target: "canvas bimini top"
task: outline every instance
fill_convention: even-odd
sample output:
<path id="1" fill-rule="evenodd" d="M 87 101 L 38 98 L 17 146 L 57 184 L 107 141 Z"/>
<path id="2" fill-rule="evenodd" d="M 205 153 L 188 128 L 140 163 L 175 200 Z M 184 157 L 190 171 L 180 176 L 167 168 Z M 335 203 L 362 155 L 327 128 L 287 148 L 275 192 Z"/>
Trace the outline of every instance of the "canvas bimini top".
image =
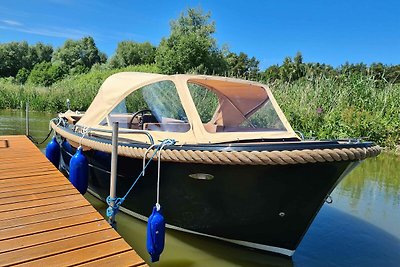
<path id="1" fill-rule="evenodd" d="M 128 72 L 122 72 L 111 76 L 104 82 L 93 102 L 77 124 L 84 127 L 101 128 L 111 128 L 113 121 L 119 121 L 119 128 L 142 129 L 150 132 L 156 141 L 168 138 L 174 138 L 178 144 L 199 144 L 229 142 L 248 140 L 299 139 L 291 127 L 275 100 L 269 88 L 265 85 L 258 83 L 244 80 L 221 77 L 198 75 L 168 75 Z M 134 134 L 124 134 L 123 138 L 146 142 L 146 138 L 142 135 Z"/>

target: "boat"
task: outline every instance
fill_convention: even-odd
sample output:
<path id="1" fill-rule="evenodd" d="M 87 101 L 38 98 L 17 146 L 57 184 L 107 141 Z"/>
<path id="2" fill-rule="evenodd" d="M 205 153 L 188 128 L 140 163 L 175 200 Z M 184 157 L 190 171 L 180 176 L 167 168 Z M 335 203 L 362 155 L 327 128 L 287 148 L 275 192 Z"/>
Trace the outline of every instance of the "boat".
<path id="1" fill-rule="evenodd" d="M 83 147 L 83 152 L 89 163 L 89 191 L 103 201 L 109 196 L 112 142 L 111 128 L 116 121 L 119 125 L 118 144 L 118 173 L 117 196 L 123 196 L 143 169 L 143 157 L 149 159 L 151 153 L 145 154 L 153 142 L 174 139 L 174 144 L 165 147 L 161 154 L 160 200 L 167 227 L 178 230 L 210 237 L 261 250 L 292 256 L 316 215 L 335 187 L 352 169 L 364 159 L 378 155 L 382 149 L 373 143 L 357 139 L 335 140 L 306 140 L 291 127 L 268 86 L 257 82 L 231 78 L 200 75 L 169 75 L 128 72 L 121 72 L 113 75 L 106 79 L 86 112 L 66 111 L 51 122 L 61 148 L 60 168 L 68 173 L 70 160 L 79 145 Z M 137 218 L 147 220 L 156 199 L 157 173 L 157 155 L 150 163 L 144 177 L 140 178 L 120 209 Z"/>

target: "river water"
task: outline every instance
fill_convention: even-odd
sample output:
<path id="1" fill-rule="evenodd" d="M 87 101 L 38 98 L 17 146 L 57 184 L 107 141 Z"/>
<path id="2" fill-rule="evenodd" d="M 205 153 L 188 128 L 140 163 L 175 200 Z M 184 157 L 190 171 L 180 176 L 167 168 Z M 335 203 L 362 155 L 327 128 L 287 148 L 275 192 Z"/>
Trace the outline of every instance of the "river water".
<path id="1" fill-rule="evenodd" d="M 333 203 L 324 205 L 309 229 L 294 255 L 291 259 L 281 257 L 232 245 L 227 243 L 203 237 L 196 236 L 167 229 L 165 249 L 161 257 L 161 261 L 151 266 L 168 266 L 172 267 L 195 266 L 323 266 L 400 266 L 400 156 L 389 153 L 383 153 L 378 158 L 366 160 L 339 184 L 332 194 Z M 122 213 L 117 214 L 117 230 L 132 247 L 149 263 L 149 257 L 146 251 L 146 224 Z M 0 135 L 25 134 L 25 124 L 24 111 L 0 110 Z M 30 116 L 31 136 L 40 141 L 44 139 L 48 132 L 48 121 L 54 115 L 45 113 L 31 112 Z M 106 205 L 89 194 L 84 195 L 104 216 Z M 44 149 L 45 144 L 39 147 Z"/>

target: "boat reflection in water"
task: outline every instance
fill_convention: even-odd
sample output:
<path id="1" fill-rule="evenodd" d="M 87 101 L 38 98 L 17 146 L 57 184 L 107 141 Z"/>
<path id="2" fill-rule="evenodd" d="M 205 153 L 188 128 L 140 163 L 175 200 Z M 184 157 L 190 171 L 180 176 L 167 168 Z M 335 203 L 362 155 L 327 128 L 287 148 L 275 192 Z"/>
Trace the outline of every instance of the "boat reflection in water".
<path id="1" fill-rule="evenodd" d="M 268 87 L 262 84 L 242 80 L 209 76 L 179 75 L 172 76 L 140 73 L 121 73 L 108 77 L 86 113 L 66 112 L 50 124 L 63 141 L 62 148 L 62 168 L 68 171 L 68 162 L 79 144 L 83 144 L 90 166 L 89 187 L 92 193 L 103 200 L 108 196 L 109 184 L 111 137 L 109 132 L 114 121 L 126 130 L 138 130 L 151 135 L 154 140 L 174 139 L 177 143 L 166 148 L 162 155 L 162 172 L 160 200 L 168 227 L 173 229 L 206 236 L 241 245 L 291 256 L 327 197 L 346 174 L 363 159 L 380 154 L 380 148 L 369 142 L 362 142 L 358 140 L 302 141 L 292 129 Z M 119 147 L 117 196 L 123 196 L 142 169 L 142 158 L 150 143 L 143 134 L 129 133 L 120 132 Z M 152 162 L 144 177 L 137 184 L 124 203 L 122 210 L 144 221 L 149 216 L 156 197 L 157 163 Z"/>

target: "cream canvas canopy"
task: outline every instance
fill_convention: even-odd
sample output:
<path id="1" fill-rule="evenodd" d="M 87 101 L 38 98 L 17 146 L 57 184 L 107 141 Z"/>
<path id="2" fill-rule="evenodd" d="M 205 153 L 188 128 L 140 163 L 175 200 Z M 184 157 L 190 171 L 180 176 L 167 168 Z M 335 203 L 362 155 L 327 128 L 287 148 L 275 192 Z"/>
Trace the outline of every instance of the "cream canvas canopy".
<path id="1" fill-rule="evenodd" d="M 273 139 L 294 138 L 299 139 L 289 124 L 274 98 L 269 88 L 263 84 L 237 79 L 221 77 L 198 75 L 168 75 L 128 72 L 121 72 L 113 75 L 106 79 L 89 108 L 77 124 L 84 127 L 110 128 L 110 126 L 101 126 L 100 123 L 123 99 L 136 90 L 161 81 L 172 81 L 175 85 L 180 100 L 191 129 L 185 132 L 161 131 L 150 131 L 155 139 L 173 138 L 182 144 L 216 143 L 243 140 Z M 266 102 L 270 102 L 271 108 L 275 110 L 281 124 L 280 128 L 272 130 L 243 131 L 239 129 L 235 131 L 233 127 L 246 122 L 247 118 L 257 111 L 259 107 L 263 106 Z M 205 123 L 201 121 L 188 87 L 188 83 L 199 85 L 214 92 L 218 98 L 218 106 L 210 122 Z M 133 134 L 127 134 L 123 137 L 145 142 L 143 137 Z M 216 127 L 230 128 L 229 132 L 217 132 Z"/>

